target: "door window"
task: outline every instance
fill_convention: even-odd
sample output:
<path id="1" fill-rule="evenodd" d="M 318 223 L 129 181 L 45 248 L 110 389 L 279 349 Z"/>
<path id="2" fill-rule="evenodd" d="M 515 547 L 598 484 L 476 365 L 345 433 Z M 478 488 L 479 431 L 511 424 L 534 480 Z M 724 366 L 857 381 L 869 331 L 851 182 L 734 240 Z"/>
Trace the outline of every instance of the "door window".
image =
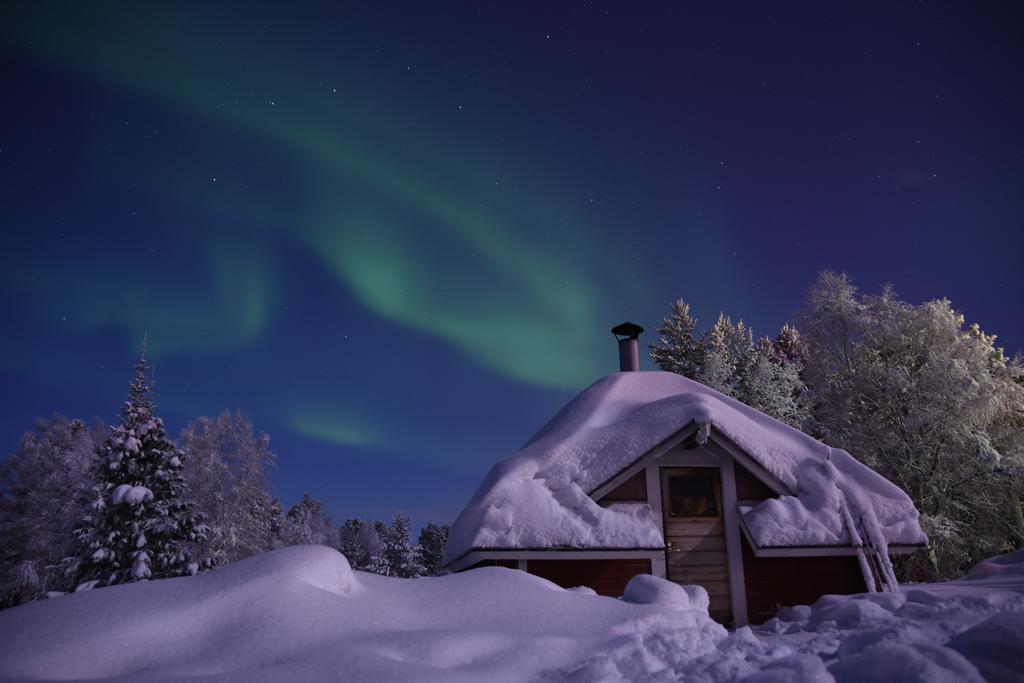
<path id="1" fill-rule="evenodd" d="M 668 480 L 668 487 L 670 515 L 674 517 L 718 517 L 719 513 L 716 492 L 716 479 L 713 472 L 703 473 L 691 473 L 676 475 L 669 475 Z"/>

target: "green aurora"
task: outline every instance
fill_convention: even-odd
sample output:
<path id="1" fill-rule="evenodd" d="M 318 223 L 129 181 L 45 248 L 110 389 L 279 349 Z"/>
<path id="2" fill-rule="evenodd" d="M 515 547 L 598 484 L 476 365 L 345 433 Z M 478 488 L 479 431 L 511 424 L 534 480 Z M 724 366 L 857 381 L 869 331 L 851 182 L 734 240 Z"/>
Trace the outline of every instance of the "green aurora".
<path id="1" fill-rule="evenodd" d="M 94 9 L 76 8 L 59 16 L 23 16 L 4 25 L 3 44 L 105 85 L 125 88 L 208 119 L 213 126 L 245 131 L 260 138 L 271 152 L 293 158 L 306 168 L 308 207 L 290 217 L 252 197 L 198 196 L 193 191 L 178 201 L 239 222 L 249 217 L 312 254 L 370 311 L 388 320 L 445 341 L 482 366 L 516 380 L 554 388 L 576 388 L 599 375 L 606 365 L 607 343 L 592 334 L 611 320 L 606 301 L 598 300 L 592 271 L 612 264 L 614 254 L 570 224 L 545 215 L 506 217 L 520 211 L 480 201 L 485 165 L 461 161 L 450 150 L 459 145 L 449 131 L 430 131 L 435 144 L 418 144 L 418 157 L 428 159 L 442 151 L 445 164 L 463 171 L 438 175 L 433 164 L 403 162 L 382 142 L 399 134 L 399 124 L 382 114 L 377 104 L 340 87 L 329 117 L 322 116 L 328 89 L 303 76 L 312 70 L 300 66 L 259 63 L 259 51 L 246 44 L 213 40 L 183 45 L 175 41 L 180 15 L 100 18 Z M 136 337 L 144 327 L 151 330 L 157 352 L 210 349 L 250 343 L 271 323 L 275 286 L 270 257 L 258 254 L 225 257 L 217 245 L 203 247 L 208 256 L 210 297 L 165 295 L 151 283 L 134 289 L 122 306 L 102 308 L 88 302 L 109 301 L 108 284 L 83 278 L 88 287 L 80 291 L 82 319 L 90 326 L 118 326 Z M 260 82 L 287 83 L 287 92 L 265 98 L 250 94 L 256 86 L 245 81 L 253 74 L 277 74 Z M 228 71 L 207 52 L 214 50 L 239 55 L 239 63 Z M 562 357 L 544 351 L 560 345 L 578 350 Z M 629 279 L 620 293 L 627 299 L 637 284 Z M 79 31 L 80 22 L 106 30 Z M 227 239 L 247 242 L 245 230 Z M 121 57 L 125 52 L 139 56 L 129 62 Z"/>

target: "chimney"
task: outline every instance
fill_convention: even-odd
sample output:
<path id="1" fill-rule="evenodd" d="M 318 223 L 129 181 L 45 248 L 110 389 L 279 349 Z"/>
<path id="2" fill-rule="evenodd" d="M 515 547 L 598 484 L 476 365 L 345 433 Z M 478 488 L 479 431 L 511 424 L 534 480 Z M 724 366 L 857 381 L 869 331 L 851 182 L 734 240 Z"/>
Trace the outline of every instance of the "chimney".
<path id="1" fill-rule="evenodd" d="M 638 337 L 643 331 L 642 326 L 629 322 L 625 322 L 616 326 L 611 330 L 618 340 L 620 367 L 620 371 L 639 371 L 640 367 Z"/>

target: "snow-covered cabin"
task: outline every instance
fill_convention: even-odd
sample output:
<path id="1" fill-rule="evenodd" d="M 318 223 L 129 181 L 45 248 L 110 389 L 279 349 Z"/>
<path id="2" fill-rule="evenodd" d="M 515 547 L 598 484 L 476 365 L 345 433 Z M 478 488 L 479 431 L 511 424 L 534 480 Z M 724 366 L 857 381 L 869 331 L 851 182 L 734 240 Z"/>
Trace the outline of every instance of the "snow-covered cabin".
<path id="1" fill-rule="evenodd" d="M 621 371 L 602 378 L 573 399 L 514 456 L 494 465 L 450 530 L 444 563 L 451 572 L 489 564 L 521 569 L 566 587 L 588 586 L 601 594 L 618 596 L 632 575 L 648 573 L 708 589 L 712 617 L 736 625 L 764 620 L 781 605 L 807 604 L 824 594 L 850 594 L 894 585 L 889 554 L 915 551 L 927 544 L 914 504 L 903 490 L 849 455 L 701 384 L 672 373 L 638 371 L 637 326 L 619 326 Z"/>

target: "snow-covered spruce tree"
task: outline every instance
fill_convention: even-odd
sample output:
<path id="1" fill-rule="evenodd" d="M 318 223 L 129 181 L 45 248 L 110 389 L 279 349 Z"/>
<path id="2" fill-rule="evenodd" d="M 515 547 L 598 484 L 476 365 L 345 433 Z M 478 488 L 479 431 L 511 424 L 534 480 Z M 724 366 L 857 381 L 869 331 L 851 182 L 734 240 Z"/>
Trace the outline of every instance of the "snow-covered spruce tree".
<path id="1" fill-rule="evenodd" d="M 283 543 L 287 546 L 316 544 L 337 547 L 337 532 L 324 510 L 321 502 L 313 497 L 308 492 L 303 494 L 302 499 L 289 509 L 285 517 L 282 532 Z"/>
<path id="2" fill-rule="evenodd" d="M 812 289 L 800 318 L 808 346 L 807 382 L 813 408 L 812 431 L 834 446 L 842 447 L 908 491 L 922 514 L 922 523 L 931 540 L 930 572 L 935 579 L 954 576 L 982 558 L 1021 545 L 1024 532 L 1020 512 L 1022 475 L 1024 471 L 1024 369 L 994 345 L 994 336 L 984 334 L 976 324 L 964 328 L 964 318 L 944 299 L 915 306 L 902 301 L 888 287 L 878 296 L 861 296 L 846 276 L 824 272 Z"/>
<path id="3" fill-rule="evenodd" d="M 106 428 L 98 422 L 90 427 L 81 420 L 56 415 L 50 420 L 38 419 L 34 431 L 24 434 L 17 451 L 0 464 L 0 603 L 0 607 L 11 606 L 40 596 L 49 591 L 68 590 L 68 574 L 73 573 L 75 552 L 74 529 L 88 512 L 97 447 L 106 438 Z"/>
<path id="4" fill-rule="evenodd" d="M 204 512 L 209 530 L 208 555 L 213 565 L 224 565 L 272 549 L 275 538 L 275 507 L 268 474 L 273 468 L 275 457 L 269 449 L 269 438 L 266 434 L 254 435 L 251 421 L 239 412 L 225 411 L 215 418 L 200 417 L 186 427 L 179 438 L 179 444 L 186 454 L 184 473 L 198 507 Z"/>
<path id="5" fill-rule="evenodd" d="M 807 361 L 807 346 L 797 328 L 787 323 L 780 330 L 773 344 L 773 354 L 772 359 L 778 364 L 796 364 L 801 370 Z"/>
<path id="6" fill-rule="evenodd" d="M 695 337 L 696 319 L 690 315 L 689 306 L 683 299 L 679 299 L 672 304 L 670 313 L 656 330 L 659 335 L 658 341 L 649 345 L 650 356 L 661 370 L 676 373 L 692 379 L 697 379 L 703 365 L 703 351 L 700 341 Z"/>
<path id="7" fill-rule="evenodd" d="M 418 538 L 417 549 L 423 576 L 437 576 L 444 573 L 443 562 L 443 557 L 449 531 L 449 527 L 445 525 L 440 525 L 430 522 L 422 528 Z"/>
<path id="8" fill-rule="evenodd" d="M 411 521 L 409 517 L 399 512 L 394 514 L 391 524 L 387 531 L 384 541 L 383 555 L 388 567 L 388 575 L 404 578 L 410 578 L 420 576 L 422 572 L 417 552 L 411 541 Z"/>
<path id="9" fill-rule="evenodd" d="M 366 546 L 364 535 L 365 521 L 359 518 L 348 518 L 339 529 L 339 542 L 338 549 L 346 558 L 353 569 L 366 570 L 369 563 L 369 550 Z"/>
<path id="10" fill-rule="evenodd" d="M 155 415 L 151 381 L 147 375 L 148 366 L 143 353 L 136 365 L 136 376 L 130 386 L 129 399 L 122 407 L 119 421 L 101 448 L 93 495 L 92 511 L 77 534 L 86 545 L 78 575 L 78 583 L 102 586 L 140 580 L 165 578 L 197 573 L 199 566 L 196 556 L 190 556 L 190 549 L 201 548 L 207 532 L 201 514 L 197 512 L 182 474 L 184 454 L 167 436 L 162 420 Z"/>
<path id="11" fill-rule="evenodd" d="M 799 428 L 806 417 L 804 389 L 800 375 L 806 351 L 798 332 L 794 327 L 787 325 L 782 328 L 776 342 L 766 339 L 754 344 L 752 331 L 742 320 L 734 324 L 727 314 L 722 313 L 714 324 L 695 339 L 696 319 L 690 315 L 689 305 L 681 299 L 672 304 L 671 313 L 658 328 L 659 341 L 650 345 L 650 354 L 661 369 L 683 375 L 748 404 L 775 418 Z"/>
<path id="12" fill-rule="evenodd" d="M 366 548 L 367 558 L 365 570 L 371 572 L 388 576 L 392 575 L 392 568 L 385 552 L 385 548 L 389 532 L 388 525 L 381 521 L 375 521 L 372 525 L 368 524 L 364 525 L 360 533 L 360 543 Z"/>
<path id="13" fill-rule="evenodd" d="M 703 360 L 701 369 L 697 376 L 698 381 L 728 396 L 736 397 L 740 395 L 742 386 L 751 370 L 754 362 L 752 333 L 742 320 L 734 325 L 727 314 L 721 313 L 718 319 L 702 336 L 701 345 L 703 352 Z"/>
<path id="14" fill-rule="evenodd" d="M 285 523 L 285 515 L 279 498 L 274 497 L 271 502 L 269 517 L 270 517 L 270 529 L 271 545 L 272 549 L 283 548 L 285 544 L 283 539 Z"/>
<path id="15" fill-rule="evenodd" d="M 762 337 L 754 345 L 753 354 L 740 383 L 736 397 L 743 402 L 777 419 L 798 428 L 802 426 L 808 416 L 803 401 L 805 389 L 800 377 L 800 365 L 789 361 L 785 355 L 777 350 L 771 339 Z"/>

